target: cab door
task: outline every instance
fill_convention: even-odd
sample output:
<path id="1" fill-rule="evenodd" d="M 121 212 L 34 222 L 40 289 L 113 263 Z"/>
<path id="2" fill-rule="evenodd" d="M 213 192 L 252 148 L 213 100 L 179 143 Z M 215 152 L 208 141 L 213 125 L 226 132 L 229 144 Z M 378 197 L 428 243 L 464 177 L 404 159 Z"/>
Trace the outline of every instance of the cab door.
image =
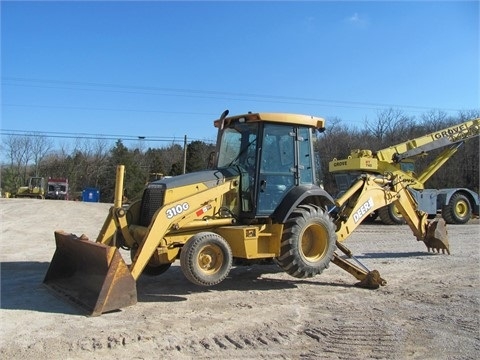
<path id="1" fill-rule="evenodd" d="M 263 133 L 260 160 L 258 184 L 257 211 L 257 215 L 271 215 L 285 195 L 295 184 L 295 129 L 291 126 L 275 124 L 265 124 Z"/>
<path id="2" fill-rule="evenodd" d="M 260 150 L 260 158 L 259 173 L 257 189 L 258 193 L 257 200 L 257 215 L 271 215 L 275 210 L 285 196 L 293 187 L 301 185 L 309 185 L 315 182 L 313 148 L 312 141 L 312 129 L 305 127 L 298 127 L 290 125 L 274 124 L 265 124 L 262 139 L 262 144 Z"/>

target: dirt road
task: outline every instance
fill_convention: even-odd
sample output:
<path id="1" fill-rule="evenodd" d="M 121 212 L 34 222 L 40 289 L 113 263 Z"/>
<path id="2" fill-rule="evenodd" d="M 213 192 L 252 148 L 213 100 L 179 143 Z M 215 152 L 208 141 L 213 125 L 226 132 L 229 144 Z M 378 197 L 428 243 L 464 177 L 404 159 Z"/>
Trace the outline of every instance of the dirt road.
<path id="1" fill-rule="evenodd" d="M 77 309 L 55 297 L 41 285 L 55 248 L 52 231 L 59 229 L 96 238 L 110 205 L 46 200 L 0 199 L 1 223 L 0 254 L 1 265 L 0 354 L 1 359 L 194 359 L 343 359 L 362 358 L 395 359 L 477 359 L 480 355 L 480 280 L 479 221 L 449 227 L 451 256 L 428 253 L 422 242 L 417 242 L 407 226 L 362 225 L 346 243 L 366 266 L 377 269 L 388 282 L 387 286 L 372 291 L 354 287 L 355 279 L 334 265 L 318 277 L 300 280 L 290 277 L 273 265 L 234 268 L 228 278 L 213 289 L 194 286 L 186 280 L 178 265 L 159 277 L 142 277 L 138 283 L 138 305 L 93 318 L 82 316 Z"/>

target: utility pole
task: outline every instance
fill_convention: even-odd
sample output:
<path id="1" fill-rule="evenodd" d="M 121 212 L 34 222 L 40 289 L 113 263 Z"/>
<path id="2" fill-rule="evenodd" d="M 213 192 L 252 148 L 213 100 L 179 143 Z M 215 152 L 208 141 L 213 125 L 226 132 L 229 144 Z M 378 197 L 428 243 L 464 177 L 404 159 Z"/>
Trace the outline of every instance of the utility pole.
<path id="1" fill-rule="evenodd" d="M 187 173 L 186 172 L 186 167 L 187 151 L 187 137 L 185 134 L 184 139 L 184 150 L 183 167 L 183 174 Z"/>

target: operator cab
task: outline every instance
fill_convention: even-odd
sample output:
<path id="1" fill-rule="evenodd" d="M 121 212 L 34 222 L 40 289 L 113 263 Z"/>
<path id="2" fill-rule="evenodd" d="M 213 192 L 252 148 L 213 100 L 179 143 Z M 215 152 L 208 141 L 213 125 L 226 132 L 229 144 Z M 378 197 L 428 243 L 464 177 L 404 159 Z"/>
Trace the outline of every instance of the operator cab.
<path id="1" fill-rule="evenodd" d="M 241 207 L 242 215 L 247 218 L 256 218 L 269 217 L 277 208 L 283 199 L 293 188 L 304 185 L 313 185 L 320 186 L 320 175 L 316 169 L 320 169 L 318 157 L 314 156 L 313 144 L 316 139 L 316 130 L 322 131 L 324 123 L 323 119 L 305 116 L 286 114 L 270 114 L 258 113 L 225 118 L 215 121 L 215 126 L 219 128 L 216 155 L 216 167 L 220 169 L 235 167 L 240 174 L 241 188 Z"/>

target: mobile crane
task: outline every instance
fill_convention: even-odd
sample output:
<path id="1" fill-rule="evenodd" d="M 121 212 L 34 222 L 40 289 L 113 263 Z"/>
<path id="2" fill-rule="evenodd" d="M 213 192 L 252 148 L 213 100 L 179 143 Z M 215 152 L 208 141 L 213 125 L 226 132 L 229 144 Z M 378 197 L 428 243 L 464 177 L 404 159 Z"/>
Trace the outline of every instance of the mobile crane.
<path id="1" fill-rule="evenodd" d="M 362 287 L 377 288 L 387 283 L 375 269 L 371 271 L 360 265 L 343 243 L 368 214 L 383 206 L 395 203 L 410 226 L 417 240 L 424 242 L 429 251 L 450 253 L 445 223 L 442 219 L 428 221 L 425 213 L 417 210 L 417 205 L 406 186 L 411 182 L 401 173 L 379 174 L 363 173 L 340 198 L 335 200 L 321 187 L 317 164 L 319 160 L 313 149 L 317 133 L 325 130 L 325 119 L 311 116 L 276 113 L 251 113 L 229 117 L 226 110 L 214 124 L 218 130 L 217 145 L 211 169 L 158 180 L 147 184 L 141 200 L 133 201 L 126 209 L 122 203 L 124 166 L 117 167 L 114 203 L 95 242 L 84 237 L 55 230 L 56 250 L 44 279 L 44 285 L 83 308 L 91 316 L 135 304 L 137 300 L 136 282 L 142 273 L 158 275 L 168 270 L 172 263 L 179 259 L 182 272 L 192 283 L 203 286 L 214 286 L 226 278 L 235 259 L 247 262 L 272 260 L 289 275 L 298 278 L 311 277 L 321 273 L 332 262 L 353 275 Z M 131 264 L 127 264 L 120 254 L 119 248 L 130 250 Z"/>
<path id="2" fill-rule="evenodd" d="M 426 189 L 425 184 L 457 151 L 465 142 L 479 136 L 480 130 L 480 118 L 477 118 L 383 149 L 374 152 L 370 150 L 352 150 L 350 156 L 344 159 L 333 159 L 329 164 L 329 172 L 334 173 L 337 186 L 340 193 L 346 191 L 359 175 L 364 173 L 377 174 L 395 174 L 403 177 L 408 185 L 408 189 L 418 204 L 418 208 L 432 217 L 440 211 L 442 216 L 448 224 L 463 224 L 469 221 L 472 215 L 479 216 L 479 195 L 470 189 L 462 188 Z M 402 224 L 406 221 L 393 203 L 371 214 L 370 219 L 378 216 L 385 225 Z M 431 151 L 442 148 L 446 148 L 435 157 L 422 172 L 416 174 L 414 170 L 415 160 L 426 155 Z"/>

